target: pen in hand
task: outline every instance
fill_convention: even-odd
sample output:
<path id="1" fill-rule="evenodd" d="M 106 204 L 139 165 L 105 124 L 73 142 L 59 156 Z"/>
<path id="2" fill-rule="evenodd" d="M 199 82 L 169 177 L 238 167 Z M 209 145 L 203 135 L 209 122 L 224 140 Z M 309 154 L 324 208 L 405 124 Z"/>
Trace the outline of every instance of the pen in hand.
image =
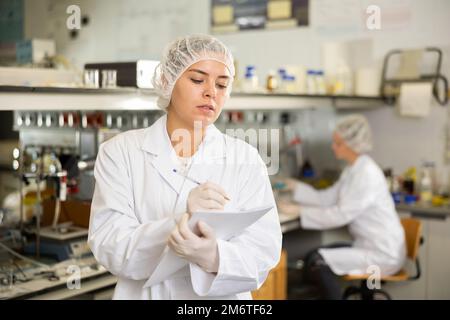
<path id="1" fill-rule="evenodd" d="M 173 172 L 179 174 L 188 180 L 198 185 L 201 185 L 202 183 L 186 175 L 184 175 L 177 170 L 178 169 L 173 169 Z M 224 197 L 226 200 L 230 200 L 225 194 Z"/>

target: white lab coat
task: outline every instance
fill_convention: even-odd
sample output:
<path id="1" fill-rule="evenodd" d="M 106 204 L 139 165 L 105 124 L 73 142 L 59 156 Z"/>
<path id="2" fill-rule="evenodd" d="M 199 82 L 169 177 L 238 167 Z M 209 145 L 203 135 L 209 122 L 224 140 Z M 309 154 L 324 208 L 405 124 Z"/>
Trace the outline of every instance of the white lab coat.
<path id="1" fill-rule="evenodd" d="M 325 190 L 318 191 L 308 185 L 301 183 L 294 192 L 294 200 L 302 204 L 300 217 L 302 227 L 306 229 L 329 229 L 348 225 L 348 229 L 353 239 L 353 246 L 348 248 L 320 249 L 319 252 L 335 274 L 339 275 L 348 274 L 365 274 L 380 271 L 381 275 L 390 275 L 396 273 L 403 265 L 406 257 L 405 236 L 383 173 L 374 161 L 368 155 L 360 155 L 353 165 L 346 167 L 337 183 Z M 380 267 L 377 270 L 371 266 Z"/>
<path id="2" fill-rule="evenodd" d="M 117 299 L 251 299 L 250 291 L 259 288 L 265 280 L 269 271 L 279 262 L 282 235 L 275 203 L 266 168 L 256 149 L 243 141 L 222 134 L 214 125 L 210 125 L 203 141 L 193 158 L 193 163 L 188 175 L 199 182 L 211 181 L 223 187 L 231 199 L 224 209 L 247 209 L 273 203 L 274 208 L 240 235 L 228 241 L 218 240 L 219 268 L 217 275 L 205 272 L 196 265 L 190 264 L 166 280 L 149 288 L 142 288 L 157 265 L 159 258 L 166 247 L 169 235 L 176 225 L 176 221 L 186 210 L 186 203 L 189 191 L 197 185 L 172 171 L 178 164 L 176 154 L 170 142 L 166 128 L 167 115 L 164 115 L 149 128 L 124 132 L 104 143 L 100 147 L 94 171 L 96 182 L 92 203 L 88 243 L 96 259 L 119 279 L 113 296 Z"/>

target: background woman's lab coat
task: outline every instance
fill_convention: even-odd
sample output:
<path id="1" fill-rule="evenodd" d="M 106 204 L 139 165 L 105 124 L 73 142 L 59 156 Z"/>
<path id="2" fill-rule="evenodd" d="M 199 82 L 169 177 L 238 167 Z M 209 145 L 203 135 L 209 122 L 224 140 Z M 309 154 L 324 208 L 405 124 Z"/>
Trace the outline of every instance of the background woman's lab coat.
<path id="1" fill-rule="evenodd" d="M 224 209 L 247 209 L 273 203 L 274 208 L 240 235 L 228 241 L 218 240 L 218 248 L 220 263 L 217 275 L 205 272 L 196 265 L 190 264 L 166 280 L 149 288 L 142 287 L 156 267 L 160 256 L 166 247 L 169 235 L 176 225 L 176 219 L 186 211 L 186 200 L 191 189 L 198 186 L 172 171 L 177 167 L 177 157 L 169 139 L 166 129 L 167 116 L 163 116 L 149 128 L 122 133 L 101 145 L 95 167 L 96 185 L 92 203 L 88 243 L 96 259 L 119 279 L 114 294 L 114 299 L 197 299 L 201 298 L 234 299 L 251 298 L 250 291 L 257 289 L 265 280 L 269 272 L 277 263 L 280 257 L 282 236 L 276 207 L 266 168 L 255 148 L 240 140 L 224 135 L 213 124 L 208 127 L 205 138 L 193 158 L 193 163 L 188 175 L 199 182 L 211 181 L 223 187 L 231 199 Z"/>
<path id="2" fill-rule="evenodd" d="M 368 155 L 360 155 L 354 164 L 345 168 L 338 182 L 328 189 L 319 192 L 307 184 L 301 183 L 294 192 L 294 200 L 302 204 L 300 217 L 302 226 L 306 229 L 329 229 L 348 225 L 348 229 L 354 241 L 352 247 L 331 249 L 320 249 L 319 252 L 335 274 L 339 275 L 348 274 L 365 274 L 374 272 L 369 266 L 378 266 L 382 276 L 393 274 L 403 266 L 406 257 L 405 236 L 383 173 L 374 161 Z"/>

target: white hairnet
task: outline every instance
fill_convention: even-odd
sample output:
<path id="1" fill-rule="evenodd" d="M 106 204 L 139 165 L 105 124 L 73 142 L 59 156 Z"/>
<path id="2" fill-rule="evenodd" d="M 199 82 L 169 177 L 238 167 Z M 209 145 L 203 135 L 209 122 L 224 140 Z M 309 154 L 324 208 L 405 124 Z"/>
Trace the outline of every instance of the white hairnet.
<path id="1" fill-rule="evenodd" d="M 232 55 L 228 48 L 219 40 L 209 35 L 190 35 L 178 39 L 168 45 L 159 64 L 156 69 L 152 81 L 154 87 L 158 95 L 158 99 L 157 103 L 160 108 L 165 110 L 169 104 L 174 86 L 179 77 L 192 65 L 201 60 L 215 60 L 224 64 L 228 69 L 231 76 L 229 85 L 227 87 L 227 94 L 229 95 L 231 91 L 232 83 L 235 73 L 233 59 Z"/>
<path id="2" fill-rule="evenodd" d="M 369 152 L 372 148 L 372 139 L 371 132 L 369 124 L 367 120 L 364 116 L 355 114 L 356 115 L 350 115 L 345 117 L 339 121 L 336 126 L 336 131 L 343 139 L 348 145 L 351 148 L 358 153 L 364 153 Z"/>

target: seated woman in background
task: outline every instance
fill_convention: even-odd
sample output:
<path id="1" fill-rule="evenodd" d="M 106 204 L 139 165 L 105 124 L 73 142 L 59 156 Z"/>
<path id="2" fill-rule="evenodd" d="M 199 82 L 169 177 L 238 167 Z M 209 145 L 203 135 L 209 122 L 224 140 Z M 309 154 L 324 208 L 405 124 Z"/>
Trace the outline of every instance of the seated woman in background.
<path id="1" fill-rule="evenodd" d="M 278 204 L 279 211 L 287 213 L 300 212 L 301 222 L 302 227 L 306 229 L 328 229 L 341 227 L 347 225 L 354 242 L 349 246 L 332 245 L 327 248 L 314 249 L 305 259 L 305 279 L 319 288 L 322 298 L 327 299 L 341 299 L 341 289 L 336 275 L 354 274 L 366 274 L 371 273 L 369 267 L 375 266 L 379 268 L 380 275 L 390 275 L 396 273 L 403 265 L 406 257 L 405 236 L 383 173 L 377 164 L 365 153 L 371 150 L 372 146 L 370 128 L 366 119 L 360 115 L 352 115 L 344 118 L 337 124 L 333 137 L 332 148 L 337 158 L 345 161 L 347 165 L 336 184 L 329 188 L 321 191 L 316 190 L 310 186 L 294 179 L 286 179 L 287 188 L 293 191 L 293 199 L 301 205 L 295 205 L 283 203 Z"/>

